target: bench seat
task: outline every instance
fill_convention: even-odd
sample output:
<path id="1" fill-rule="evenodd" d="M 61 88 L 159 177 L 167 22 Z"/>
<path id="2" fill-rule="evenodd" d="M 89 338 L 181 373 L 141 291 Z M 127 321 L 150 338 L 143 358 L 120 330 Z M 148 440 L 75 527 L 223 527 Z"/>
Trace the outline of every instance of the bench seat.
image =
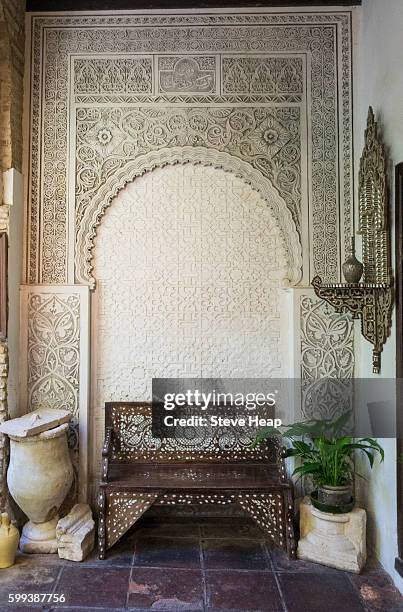
<path id="1" fill-rule="evenodd" d="M 191 465 L 153 464 L 115 464 L 109 469 L 108 489 L 112 490 L 116 489 L 127 490 L 134 488 L 139 490 L 168 489 L 223 490 L 269 490 L 287 488 L 288 484 L 281 481 L 279 474 L 272 466 L 259 464 L 229 464 L 225 465 L 212 463 L 206 464 L 196 463 Z"/>

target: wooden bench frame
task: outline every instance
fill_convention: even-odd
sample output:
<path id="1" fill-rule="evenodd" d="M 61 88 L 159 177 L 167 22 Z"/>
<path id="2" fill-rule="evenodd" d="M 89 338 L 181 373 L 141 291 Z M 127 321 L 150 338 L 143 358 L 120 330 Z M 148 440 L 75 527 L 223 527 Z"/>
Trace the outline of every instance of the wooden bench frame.
<path id="1" fill-rule="evenodd" d="M 273 439 L 254 449 L 246 446 L 240 454 L 239 446 L 227 452 L 217 445 L 217 439 L 208 438 L 207 449 L 172 450 L 177 442 L 151 439 L 151 402 L 111 402 L 105 404 L 105 438 L 102 451 L 102 474 L 99 491 L 99 519 L 98 534 L 99 558 L 104 559 L 107 550 L 117 542 L 153 504 L 161 505 L 194 504 L 238 504 L 240 508 L 253 518 L 275 544 L 286 550 L 290 558 L 296 558 L 296 547 L 294 532 L 294 506 L 292 485 L 286 474 L 284 449 Z M 257 484 L 252 483 L 254 477 Z M 237 483 L 237 478 L 243 482 Z"/>

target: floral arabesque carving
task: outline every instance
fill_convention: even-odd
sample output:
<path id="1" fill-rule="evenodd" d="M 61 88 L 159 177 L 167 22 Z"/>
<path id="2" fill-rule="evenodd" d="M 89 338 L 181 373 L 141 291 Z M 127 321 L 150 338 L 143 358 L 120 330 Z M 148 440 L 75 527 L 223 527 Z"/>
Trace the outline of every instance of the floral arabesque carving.
<path id="1" fill-rule="evenodd" d="M 240 94 L 273 93 L 281 94 L 288 93 L 303 93 L 303 58 L 272 57 L 268 58 L 258 57 L 224 57 L 222 61 L 223 69 L 223 92 Z"/>
<path id="2" fill-rule="evenodd" d="M 293 285 L 297 284 L 301 276 L 302 264 L 302 251 L 298 233 L 290 212 L 284 201 L 268 179 L 248 163 L 226 153 L 215 150 L 208 150 L 202 147 L 183 146 L 158 150 L 138 157 L 112 173 L 109 177 L 93 196 L 89 205 L 84 208 L 77 235 L 76 250 L 76 274 L 78 282 L 88 284 L 94 287 L 95 281 L 92 275 L 93 264 L 92 263 L 95 240 L 98 227 L 106 210 L 120 190 L 137 177 L 156 168 L 172 164 L 197 164 L 219 168 L 242 179 L 260 194 L 269 207 L 279 230 L 284 246 L 287 258 L 287 270 L 286 277 L 283 282 Z"/>
<path id="3" fill-rule="evenodd" d="M 338 219 L 341 219 L 342 235 L 351 236 L 351 73 L 350 15 L 346 12 L 329 13 L 233 14 L 149 15 L 33 16 L 32 60 L 31 159 L 28 262 L 30 282 L 66 282 L 68 265 L 73 254 L 68 251 L 68 226 L 67 186 L 76 169 L 69 167 L 70 71 L 71 54 L 99 55 L 136 53 L 145 55 L 150 54 L 174 55 L 215 54 L 304 54 L 310 58 L 307 80 L 311 103 L 307 109 L 311 127 L 308 137 L 312 154 L 307 164 L 312 191 L 311 200 L 312 270 L 327 280 L 336 280 L 338 267 Z M 166 101 L 160 96 L 149 102 L 153 105 Z M 337 121 L 339 104 L 341 111 L 340 133 Z M 339 157 L 340 152 L 341 179 L 338 178 Z M 339 211 L 337 193 L 341 194 L 341 207 Z"/>
<path id="4" fill-rule="evenodd" d="M 95 108 L 81 108 L 77 111 L 76 222 L 76 231 L 78 231 L 85 209 L 91 206 L 91 201 L 107 179 L 130 161 L 143 154 L 168 147 L 203 146 L 211 150 L 224 151 L 248 162 L 271 181 L 287 204 L 298 230 L 300 218 L 300 113 L 298 108 L 257 109 L 249 108 L 208 108 L 176 107 L 167 109 Z"/>
<path id="5" fill-rule="evenodd" d="M 79 482 L 79 433 L 80 339 L 80 296 L 76 293 L 59 293 L 45 292 L 37 293 L 33 290 L 28 293 L 27 330 L 27 375 L 28 411 L 41 407 L 68 409 L 72 414 L 72 419 L 69 424 L 68 441 L 75 477 L 71 493 L 71 499 L 77 498 Z"/>
<path id="6" fill-rule="evenodd" d="M 305 418 L 332 418 L 340 414 L 343 410 L 351 407 L 352 378 L 354 374 L 354 330 L 353 321 L 350 315 L 337 313 L 322 300 L 303 295 L 300 304 L 301 338 L 301 365 L 302 413 Z"/>
<path id="7" fill-rule="evenodd" d="M 103 94 L 118 93 L 122 94 L 141 93 L 152 93 L 152 58 L 134 57 L 130 58 L 101 58 L 90 61 L 82 58 L 75 60 L 74 65 L 75 72 L 74 81 L 74 92 L 76 95 L 85 94 Z"/>
<path id="8" fill-rule="evenodd" d="M 304 296 L 301 300 L 301 329 L 302 333 L 301 348 L 301 378 L 326 378 L 330 377 L 351 378 L 353 374 L 354 361 L 353 338 L 353 320 L 347 313 L 340 314 L 333 311 L 324 301 Z"/>
<path id="9" fill-rule="evenodd" d="M 79 331 L 80 301 L 77 295 L 30 294 L 28 305 L 28 380 L 29 406 L 32 411 L 39 407 L 60 408 L 68 409 L 74 416 L 78 417 L 79 357 Z"/>

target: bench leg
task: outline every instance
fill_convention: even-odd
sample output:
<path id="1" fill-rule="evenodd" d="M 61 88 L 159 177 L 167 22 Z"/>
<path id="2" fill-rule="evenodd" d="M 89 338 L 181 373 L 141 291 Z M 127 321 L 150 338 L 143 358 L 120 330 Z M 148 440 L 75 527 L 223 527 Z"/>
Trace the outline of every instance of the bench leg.
<path id="1" fill-rule="evenodd" d="M 283 493 L 242 493 L 238 495 L 238 502 L 241 506 L 276 545 L 287 551 L 290 556 L 291 548 L 288 543 L 289 541 L 288 536 L 291 532 L 287 528 L 288 526 L 286 514 L 287 504 Z"/>
<path id="2" fill-rule="evenodd" d="M 284 491 L 284 500 L 285 522 L 286 538 L 287 552 L 290 559 L 296 559 L 296 543 L 294 529 L 294 498 L 293 493 L 291 489 Z"/>
<path id="3" fill-rule="evenodd" d="M 106 503 L 106 498 L 104 490 L 100 490 L 98 500 L 99 515 L 98 526 L 98 547 L 99 559 L 105 559 L 106 545 L 106 527 L 105 523 Z"/>
<path id="4" fill-rule="evenodd" d="M 156 500 L 161 494 L 161 492 L 153 492 L 151 493 L 131 491 L 114 491 L 110 492 L 106 491 L 102 503 L 105 512 L 101 515 L 101 502 L 100 504 L 100 526 L 102 541 L 100 537 L 100 558 L 104 558 L 101 554 L 105 555 L 106 550 L 115 544 L 135 523 Z M 104 516 L 102 521 L 101 516 Z"/>

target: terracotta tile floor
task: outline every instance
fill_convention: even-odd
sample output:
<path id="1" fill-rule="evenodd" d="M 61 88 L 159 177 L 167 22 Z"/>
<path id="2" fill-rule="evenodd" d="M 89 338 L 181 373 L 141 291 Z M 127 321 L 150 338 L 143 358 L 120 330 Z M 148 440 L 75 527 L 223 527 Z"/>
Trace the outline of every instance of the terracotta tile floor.
<path id="1" fill-rule="evenodd" d="M 359 576 L 303 561 L 289 561 L 283 552 L 270 546 L 259 529 L 246 519 L 160 519 L 144 517 L 126 537 L 112 549 L 105 561 L 99 561 L 95 553 L 82 564 L 59 560 L 57 555 L 19 555 L 16 566 L 7 570 L 0 570 L 0 610 L 77 610 L 88 611 L 139 610 L 190 611 L 205 610 L 211 612 L 225 611 L 352 612 L 392 612 L 403 611 L 403 600 L 387 576 L 375 562 L 369 562 L 365 571 Z M 8 605 L 8 593 L 43 593 L 64 594 L 66 603 L 57 605 L 42 604 Z"/>

